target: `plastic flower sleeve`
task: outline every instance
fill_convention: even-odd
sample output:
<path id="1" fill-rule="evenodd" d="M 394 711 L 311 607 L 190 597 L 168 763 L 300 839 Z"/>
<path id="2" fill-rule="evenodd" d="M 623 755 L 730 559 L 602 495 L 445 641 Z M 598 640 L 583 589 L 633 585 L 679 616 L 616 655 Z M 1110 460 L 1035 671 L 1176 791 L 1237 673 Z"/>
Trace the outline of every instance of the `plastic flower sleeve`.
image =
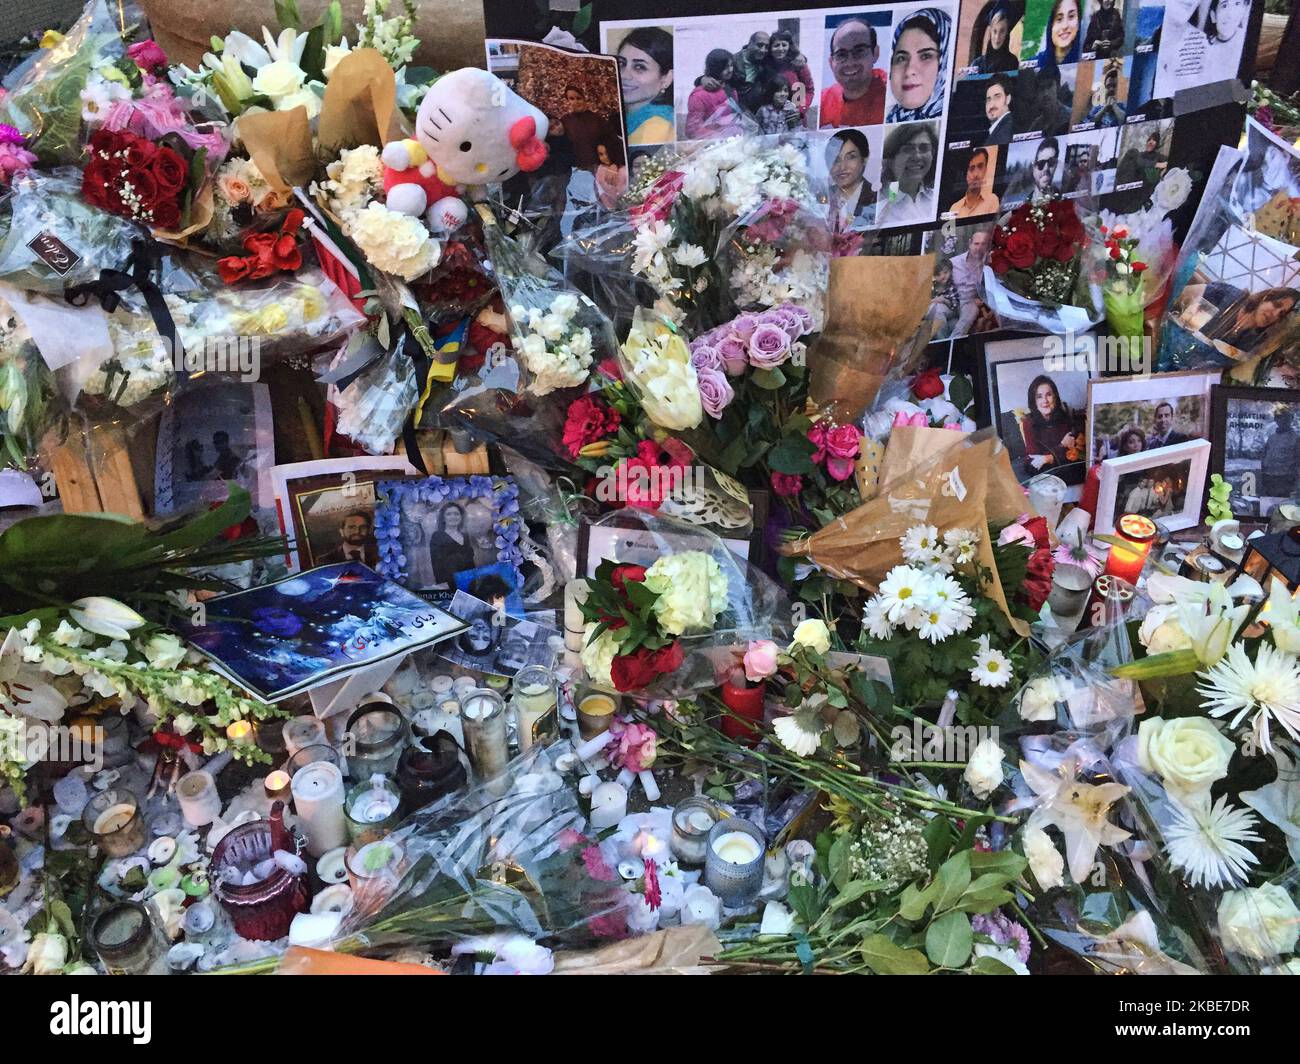
<path id="1" fill-rule="evenodd" d="M 572 781 L 564 779 L 560 767 L 572 758 L 572 745 L 564 742 L 534 747 L 512 763 L 504 774 L 413 813 L 395 831 L 352 858 L 363 870 L 354 887 L 354 906 L 340 925 L 332 948 L 346 952 L 464 939 L 506 927 L 536 938 L 559 939 L 575 945 L 626 932 L 621 912 L 627 898 L 612 872 L 589 858 L 586 825 Z"/>
<path id="2" fill-rule="evenodd" d="M 589 579 L 602 561 L 645 569 L 646 586 L 659 594 L 652 611 L 661 630 L 680 648 L 680 664 L 647 677 L 664 659 L 647 664 L 641 659 L 620 670 L 616 632 L 597 633 L 598 624 L 587 618 L 581 664 L 593 684 L 647 697 L 682 697 L 718 686 L 734 663 L 734 650 L 753 640 L 771 640 L 785 646 L 792 632 L 794 611 L 786 592 L 764 573 L 730 551 L 718 535 L 676 518 L 630 507 L 605 516 L 587 528 L 587 575 Z M 635 677 L 645 682 L 619 685 L 620 676 Z"/>

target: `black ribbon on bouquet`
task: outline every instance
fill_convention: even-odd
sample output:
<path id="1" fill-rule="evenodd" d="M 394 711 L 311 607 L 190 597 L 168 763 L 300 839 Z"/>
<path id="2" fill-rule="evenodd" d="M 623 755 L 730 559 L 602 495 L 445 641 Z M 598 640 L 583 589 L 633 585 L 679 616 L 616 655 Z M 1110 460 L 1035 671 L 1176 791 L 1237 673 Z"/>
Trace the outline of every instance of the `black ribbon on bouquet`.
<path id="1" fill-rule="evenodd" d="M 164 297 L 153 275 L 161 273 L 161 260 L 167 250 L 164 245 L 148 240 L 136 240 L 125 270 L 104 268 L 96 280 L 69 287 L 65 290 L 65 300 L 72 306 L 84 306 L 94 297 L 107 314 L 114 312 L 121 303 L 123 293 L 133 288 L 139 291 L 158 332 L 167 342 L 174 359 L 180 351 L 177 329 Z M 182 369 L 183 359 L 176 359 L 177 376 L 182 378 L 186 375 Z"/>

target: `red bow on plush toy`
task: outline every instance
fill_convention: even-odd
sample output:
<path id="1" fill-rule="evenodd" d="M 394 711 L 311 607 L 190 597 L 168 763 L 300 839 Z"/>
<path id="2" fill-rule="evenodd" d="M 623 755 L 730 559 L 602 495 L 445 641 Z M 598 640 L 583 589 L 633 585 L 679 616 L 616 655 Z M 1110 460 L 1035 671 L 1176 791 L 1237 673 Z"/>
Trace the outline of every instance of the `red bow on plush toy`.
<path id="1" fill-rule="evenodd" d="M 303 257 L 294 235 L 301 226 L 305 213 L 298 208 L 288 212 L 279 232 L 253 233 L 244 238 L 242 245 L 249 254 L 245 256 L 231 256 L 218 260 L 217 267 L 223 283 L 232 284 L 240 281 L 262 279 L 280 271 L 293 271 L 302 267 Z"/>
<path id="2" fill-rule="evenodd" d="M 509 133 L 509 142 L 517 153 L 516 163 L 521 171 L 530 172 L 537 170 L 544 162 L 548 153 L 547 145 L 536 136 L 537 129 L 535 120 L 531 117 L 525 117 L 517 120 L 511 127 Z"/>

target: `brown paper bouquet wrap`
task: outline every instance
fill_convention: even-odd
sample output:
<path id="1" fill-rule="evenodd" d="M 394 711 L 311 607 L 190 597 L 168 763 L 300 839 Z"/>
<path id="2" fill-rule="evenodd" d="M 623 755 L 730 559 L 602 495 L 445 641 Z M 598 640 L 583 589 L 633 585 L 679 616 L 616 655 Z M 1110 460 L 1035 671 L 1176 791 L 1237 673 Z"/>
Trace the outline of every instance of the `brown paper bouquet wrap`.
<path id="1" fill-rule="evenodd" d="M 807 353 L 810 370 L 810 399 L 839 422 L 853 421 L 869 408 L 885 379 L 921 323 L 930 302 L 934 255 L 899 257 L 843 257 L 831 259 L 825 328 Z"/>
<path id="2" fill-rule="evenodd" d="M 873 593 L 890 568 L 903 563 L 899 540 L 912 526 L 926 522 L 942 532 L 959 527 L 979 531 L 978 562 L 996 575 L 986 594 L 996 602 L 1019 634 L 1028 635 L 1028 625 L 1011 614 L 1000 584 L 987 526 L 1011 523 L 1031 508 L 1012 470 L 1007 449 L 989 428 L 970 436 L 945 430 L 899 426 L 892 431 L 885 464 L 897 447 L 901 472 L 882 482 L 877 496 L 812 535 L 781 547 L 783 555 L 807 557 L 835 578 L 847 580 Z M 936 444 L 944 442 L 931 434 L 950 436 L 952 443 L 935 451 Z"/>

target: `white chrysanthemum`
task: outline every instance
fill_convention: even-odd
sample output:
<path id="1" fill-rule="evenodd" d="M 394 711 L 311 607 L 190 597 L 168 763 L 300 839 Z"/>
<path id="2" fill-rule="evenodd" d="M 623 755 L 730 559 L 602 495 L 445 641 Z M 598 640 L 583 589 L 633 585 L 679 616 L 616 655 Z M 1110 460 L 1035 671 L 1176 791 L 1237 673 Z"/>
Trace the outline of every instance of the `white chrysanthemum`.
<path id="1" fill-rule="evenodd" d="M 962 615 L 950 606 L 932 598 L 921 609 L 917 629 L 918 635 L 932 643 L 937 643 L 946 639 L 957 631 L 957 627 Z"/>
<path id="2" fill-rule="evenodd" d="M 439 261 L 441 249 L 421 219 L 393 211 L 380 202 L 372 202 L 351 217 L 348 234 L 365 256 L 376 268 L 407 280 L 412 280 L 431 270 Z"/>
<path id="3" fill-rule="evenodd" d="M 911 566 L 895 566 L 887 575 L 880 587 L 878 597 L 891 623 L 905 622 L 908 616 L 923 605 L 930 591 L 932 579 L 927 573 Z"/>
<path id="4" fill-rule="evenodd" d="M 773 723 L 773 730 L 778 741 L 787 749 L 801 757 L 807 757 L 815 753 L 820 744 L 820 737 L 825 727 L 824 722 L 815 713 L 801 712 L 779 717 Z"/>
<path id="5" fill-rule="evenodd" d="M 1012 678 L 1013 670 L 1009 658 L 1000 651 L 990 647 L 989 636 L 980 636 L 979 645 L 970 674 L 972 680 L 981 686 L 999 688 L 1007 686 Z"/>
<path id="6" fill-rule="evenodd" d="M 552 300 L 551 312 L 567 321 L 573 318 L 579 309 L 579 300 L 576 294 L 566 292 L 558 295 Z"/>
<path id="7" fill-rule="evenodd" d="M 936 526 L 923 524 L 911 527 L 899 540 L 904 559 L 911 563 L 918 563 L 940 547 L 939 535 Z"/>
<path id="8" fill-rule="evenodd" d="M 672 256 L 674 261 L 683 267 L 692 268 L 701 266 L 708 260 L 703 248 L 695 244 L 683 243 L 674 249 Z"/>
<path id="9" fill-rule="evenodd" d="M 1256 743 L 1268 754 L 1273 750 L 1269 724 L 1274 720 L 1294 739 L 1300 739 L 1300 667 L 1294 657 L 1265 644 L 1260 644 L 1254 662 L 1249 659 L 1242 643 L 1234 643 L 1221 660 L 1207 671 L 1199 674 L 1206 683 L 1196 689 L 1206 700 L 1205 709 L 1213 717 L 1231 716 L 1230 726 L 1235 728 L 1248 716 Z"/>
<path id="10" fill-rule="evenodd" d="M 1173 820 L 1163 831 L 1171 864 L 1185 873 L 1192 887 L 1222 888 L 1235 886 L 1243 882 L 1251 865 L 1258 864 L 1258 858 L 1242 843 L 1262 841 L 1262 837 L 1254 830 L 1257 823 L 1254 813 L 1228 805 L 1226 796 L 1222 796 L 1210 807 L 1207 794 L 1202 800 L 1182 803 L 1175 800 L 1171 804 Z"/>
<path id="11" fill-rule="evenodd" d="M 968 564 L 975 560 L 978 543 L 978 533 L 972 529 L 949 529 L 943 536 L 944 544 L 955 564 L 959 565 Z"/>
<path id="12" fill-rule="evenodd" d="M 656 256 L 668 247 L 674 234 L 672 226 L 664 222 L 653 220 L 637 228 L 634 240 L 633 270 L 638 273 L 647 273 Z"/>
<path id="13" fill-rule="evenodd" d="M 863 623 L 871 637 L 878 640 L 887 640 L 891 638 L 893 633 L 893 628 L 888 619 L 886 609 L 878 596 L 873 596 L 864 607 L 863 618 Z"/>
<path id="14" fill-rule="evenodd" d="M 944 606 L 953 613 L 955 620 L 955 631 L 959 633 L 964 632 L 972 625 L 975 615 L 975 609 L 968 596 L 957 580 L 945 574 L 933 574 L 928 589 L 928 597 Z"/>
<path id="15" fill-rule="evenodd" d="M 647 569 L 644 584 L 659 596 L 654 604 L 654 612 L 664 630 L 674 635 L 711 628 L 718 615 L 726 608 L 728 592 L 727 579 L 717 561 L 704 551 L 685 551 L 659 558 Z"/>

